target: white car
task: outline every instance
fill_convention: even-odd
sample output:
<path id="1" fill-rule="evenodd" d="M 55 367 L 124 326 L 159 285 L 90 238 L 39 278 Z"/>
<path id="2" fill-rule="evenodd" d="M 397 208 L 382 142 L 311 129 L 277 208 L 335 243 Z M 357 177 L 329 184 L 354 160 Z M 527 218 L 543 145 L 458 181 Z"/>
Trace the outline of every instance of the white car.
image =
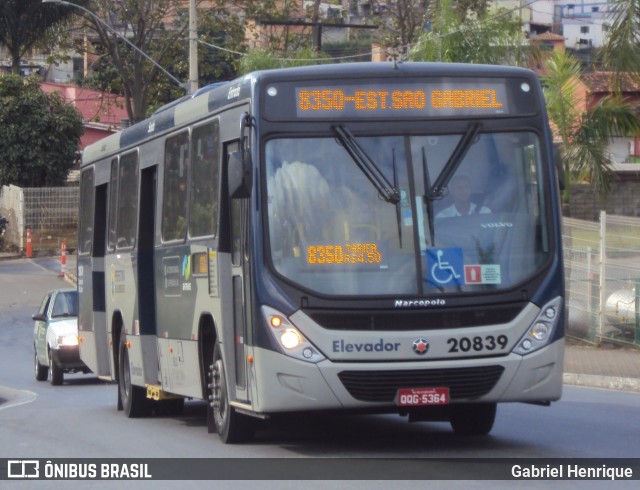
<path id="1" fill-rule="evenodd" d="M 46 294 L 37 313 L 32 316 L 34 322 L 35 374 L 36 380 L 40 381 L 49 380 L 52 385 L 62 385 L 64 373 L 91 373 L 90 369 L 81 361 L 79 353 L 77 320 L 78 312 L 78 297 L 77 290 L 69 288 L 53 290 Z"/>

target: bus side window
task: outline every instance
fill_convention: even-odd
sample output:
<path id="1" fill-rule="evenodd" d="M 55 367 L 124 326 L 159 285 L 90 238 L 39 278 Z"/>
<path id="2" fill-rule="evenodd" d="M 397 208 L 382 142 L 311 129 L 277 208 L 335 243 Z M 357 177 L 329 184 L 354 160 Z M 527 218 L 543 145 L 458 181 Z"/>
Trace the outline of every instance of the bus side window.
<path id="1" fill-rule="evenodd" d="M 116 236 L 116 212 L 118 200 L 118 159 L 114 158 L 111 162 L 111 172 L 109 188 L 109 209 L 108 232 L 108 246 L 109 250 L 113 250 L 115 248 Z"/>
<path id="2" fill-rule="evenodd" d="M 195 129 L 192 134 L 192 165 L 189 220 L 189 233 L 191 237 L 210 236 L 215 234 L 218 216 L 219 146 L 219 121 L 214 122 Z"/>
<path id="3" fill-rule="evenodd" d="M 95 201 L 94 172 L 93 168 L 89 168 L 81 173 L 80 198 L 81 204 L 79 217 L 78 250 L 78 254 L 87 254 L 92 251 L 93 241 L 94 223 Z"/>
<path id="4" fill-rule="evenodd" d="M 122 157 L 120 162 L 119 175 L 118 216 L 116 228 L 117 241 L 116 244 L 117 248 L 125 248 L 135 246 L 137 218 L 138 188 L 138 164 L 137 151 Z"/>
<path id="5" fill-rule="evenodd" d="M 189 148 L 189 134 L 185 132 L 167 140 L 165 148 L 165 155 L 163 204 L 162 237 L 164 241 L 184 239 L 186 231 L 187 191 Z"/>

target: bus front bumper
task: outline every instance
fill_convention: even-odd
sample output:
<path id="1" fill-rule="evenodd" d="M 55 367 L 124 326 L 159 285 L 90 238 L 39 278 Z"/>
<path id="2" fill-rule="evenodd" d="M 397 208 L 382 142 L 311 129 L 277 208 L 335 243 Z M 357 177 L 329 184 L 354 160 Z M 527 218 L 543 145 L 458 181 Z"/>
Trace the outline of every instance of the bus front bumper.
<path id="1" fill-rule="evenodd" d="M 299 361 L 273 351 L 254 348 L 253 376 L 256 381 L 252 405 L 252 411 L 265 414 L 280 412 L 326 410 L 376 410 L 392 412 L 402 411 L 396 404 L 397 390 L 401 388 L 450 388 L 450 403 L 509 402 L 543 403 L 558 400 L 562 393 L 564 339 L 560 339 L 544 348 L 525 356 L 511 354 L 504 356 L 469 359 L 393 362 L 334 362 L 326 360 L 316 364 Z"/>

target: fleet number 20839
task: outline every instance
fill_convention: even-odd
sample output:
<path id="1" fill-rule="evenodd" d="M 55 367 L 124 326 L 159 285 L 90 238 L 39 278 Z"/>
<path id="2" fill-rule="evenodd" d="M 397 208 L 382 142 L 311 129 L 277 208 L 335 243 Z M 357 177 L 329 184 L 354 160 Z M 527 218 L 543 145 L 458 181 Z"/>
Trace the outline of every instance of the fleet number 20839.
<path id="1" fill-rule="evenodd" d="M 506 335 L 492 336 L 494 335 L 482 336 L 450 338 L 446 341 L 449 346 L 449 353 L 469 352 L 471 351 L 480 352 L 485 350 L 490 351 L 497 350 L 504 350 L 508 344 L 508 338 Z"/>

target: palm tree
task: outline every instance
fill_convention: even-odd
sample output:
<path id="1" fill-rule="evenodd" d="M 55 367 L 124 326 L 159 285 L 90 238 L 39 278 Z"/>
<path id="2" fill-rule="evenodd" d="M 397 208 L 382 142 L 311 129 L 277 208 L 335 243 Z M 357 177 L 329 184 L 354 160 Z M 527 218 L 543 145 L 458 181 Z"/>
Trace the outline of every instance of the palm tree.
<path id="1" fill-rule="evenodd" d="M 562 200 L 567 205 L 569 201 L 569 184 L 572 178 L 590 182 L 601 197 L 605 197 L 610 187 L 612 172 L 610 165 L 612 161 L 606 147 L 613 137 L 636 135 L 640 130 L 640 120 L 633 108 L 618 95 L 613 95 L 602 99 L 594 106 L 588 108 L 580 98 L 578 88 L 582 70 L 578 61 L 563 51 L 554 51 L 545 62 L 546 74 L 542 78 L 549 117 L 561 141 L 566 186 Z"/>
<path id="2" fill-rule="evenodd" d="M 612 23 L 609 28 L 607 40 L 602 53 L 605 66 L 617 73 L 629 73 L 636 74 L 640 79 L 640 41 L 640 31 L 638 27 L 640 20 L 640 0 L 609 0 L 609 9 L 611 14 L 608 18 Z"/>

